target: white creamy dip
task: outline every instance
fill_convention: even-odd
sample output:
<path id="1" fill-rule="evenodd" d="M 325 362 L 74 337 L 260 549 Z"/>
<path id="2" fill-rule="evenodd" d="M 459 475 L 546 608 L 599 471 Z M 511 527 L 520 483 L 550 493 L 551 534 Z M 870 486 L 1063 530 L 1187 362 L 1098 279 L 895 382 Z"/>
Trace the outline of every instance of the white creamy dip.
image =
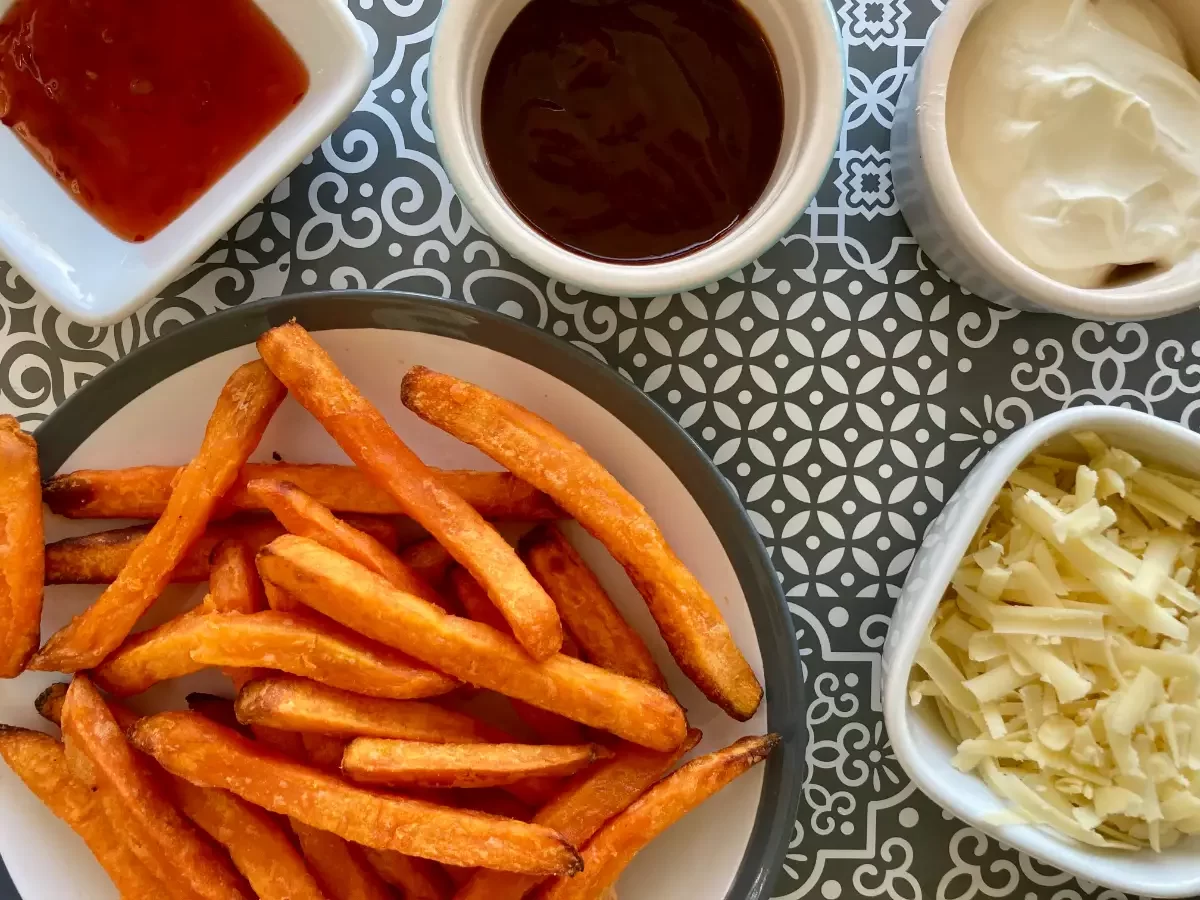
<path id="1" fill-rule="evenodd" d="M 1184 46 L 1171 20 L 1150 0 L 996 0 L 972 22 L 956 56 L 948 88 L 947 125 L 950 153 L 959 182 L 980 222 L 1005 249 L 1030 267 L 1059 282 L 1086 288 L 1104 287 L 1132 266 L 1171 267 L 1200 250 L 1200 81 L 1188 71 Z"/>

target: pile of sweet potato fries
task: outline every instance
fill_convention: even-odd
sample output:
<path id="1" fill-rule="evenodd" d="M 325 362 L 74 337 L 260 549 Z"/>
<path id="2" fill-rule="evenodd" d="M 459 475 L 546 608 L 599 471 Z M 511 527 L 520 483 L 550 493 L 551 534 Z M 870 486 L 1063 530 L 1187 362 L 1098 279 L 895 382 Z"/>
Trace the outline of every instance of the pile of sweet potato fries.
<path id="1" fill-rule="evenodd" d="M 0 756 L 42 801 L 81 836 L 126 900 L 387 900 L 592 900 L 606 895 L 633 857 L 662 831 L 768 755 L 778 737 L 749 737 L 674 769 L 699 741 L 651 654 L 553 520 L 572 518 L 609 549 L 645 599 L 678 666 L 716 705 L 743 722 L 757 711 L 763 692 L 712 598 L 676 556 L 645 509 L 603 467 L 549 423 L 480 387 L 418 367 L 398 385 L 409 410 L 494 459 L 505 472 L 442 472 L 423 463 L 305 330 L 294 322 L 265 333 L 257 342 L 261 358 L 236 370 L 224 387 L 196 457 L 186 466 L 74 472 L 40 483 L 36 445 L 10 417 L 0 421 L 0 678 L 29 669 L 74 675 L 40 695 L 36 711 L 61 728 L 62 738 L 0 725 Z M 354 466 L 248 463 L 275 411 L 290 393 L 344 449 Z M 142 716 L 120 702 L 159 683 L 218 666 L 233 683 L 234 700 L 192 694 L 187 709 Z M 107 584 L 99 600 L 42 644 L 39 634 L 44 584 Z M 148 524 L 43 545 L 43 500 L 54 514 L 76 518 L 153 520 Z M 139 621 L 172 582 L 209 582 L 203 603 L 164 624 L 134 633 Z M 480 699 L 506 696 L 520 729 L 503 729 L 478 711 Z M 496 530 L 499 520 L 536 523 L 514 547 Z"/>

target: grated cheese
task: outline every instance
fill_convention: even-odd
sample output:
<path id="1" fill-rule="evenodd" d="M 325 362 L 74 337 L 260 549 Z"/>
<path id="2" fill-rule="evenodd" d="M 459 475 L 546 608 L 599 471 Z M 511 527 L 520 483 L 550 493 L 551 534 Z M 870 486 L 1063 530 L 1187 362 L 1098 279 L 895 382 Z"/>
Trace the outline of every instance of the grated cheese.
<path id="1" fill-rule="evenodd" d="M 1168 848 L 1187 835 L 1200 834 L 1200 599 L 1195 590 L 1200 544 L 1200 480 L 1153 467 L 1092 433 L 1075 435 L 1081 455 L 1038 453 L 1011 475 L 956 573 L 916 660 L 909 692 L 912 704 L 932 703 L 958 748 L 952 763 L 962 771 L 978 773 L 1012 808 L 997 820 L 1043 824 L 1088 845 L 1115 849 Z"/>

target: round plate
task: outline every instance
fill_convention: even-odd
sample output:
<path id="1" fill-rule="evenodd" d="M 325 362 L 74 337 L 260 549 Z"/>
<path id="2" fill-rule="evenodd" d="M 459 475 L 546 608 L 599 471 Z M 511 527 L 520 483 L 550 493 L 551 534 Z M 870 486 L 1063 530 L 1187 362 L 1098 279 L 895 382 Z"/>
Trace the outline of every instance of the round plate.
<path id="1" fill-rule="evenodd" d="M 677 552 L 719 603 L 740 646 L 766 686 L 766 701 L 752 722 L 736 723 L 701 696 L 673 664 L 638 593 L 606 550 L 572 524 L 566 531 L 650 647 L 694 725 L 705 732 L 699 753 L 716 750 L 747 734 L 779 731 L 786 742 L 767 762 L 720 793 L 653 843 L 624 874 L 618 886 L 622 900 L 686 897 L 696 900 L 752 900 L 766 896 L 792 830 L 802 778 L 804 703 L 794 628 L 770 560 L 731 487 L 681 428 L 623 377 L 566 343 L 500 315 L 464 305 L 408 295 L 349 293 L 281 298 L 223 312 L 166 335 L 109 368 L 72 396 L 37 431 L 43 476 L 76 469 L 184 463 L 195 453 L 217 395 L 234 367 L 257 356 L 253 341 L 265 330 L 295 318 L 311 331 L 426 462 L 448 468 L 496 468 L 487 458 L 417 419 L 400 404 L 400 379 L 409 366 L 420 363 L 479 383 L 545 417 L 589 450 L 648 508 Z M 0 774 L 0 850 L 24 899 L 115 898 L 117 894 L 78 840 L 4 769 Z M 253 459 L 267 461 L 275 451 L 290 462 L 346 462 L 339 448 L 300 406 L 289 399 L 277 413 Z M 46 729 L 32 710 L 32 700 L 56 676 L 31 672 L 0 686 L 0 721 Z M 100 594 L 94 586 L 48 588 L 42 635 L 47 636 Z M 160 686 L 137 700 L 143 711 L 180 706 L 188 690 L 231 690 L 215 672 Z M 160 621 L 195 599 L 203 588 L 176 586 L 160 600 L 147 621 Z M 47 540 L 127 524 L 69 521 L 48 517 Z"/>

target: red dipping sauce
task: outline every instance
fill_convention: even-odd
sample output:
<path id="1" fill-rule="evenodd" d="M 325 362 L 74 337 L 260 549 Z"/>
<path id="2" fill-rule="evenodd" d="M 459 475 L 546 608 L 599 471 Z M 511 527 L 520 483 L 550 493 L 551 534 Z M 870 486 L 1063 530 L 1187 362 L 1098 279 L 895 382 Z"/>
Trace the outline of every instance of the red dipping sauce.
<path id="1" fill-rule="evenodd" d="M 252 0 L 18 0 L 0 21 L 0 120 L 14 131 L 83 207 L 120 238 L 136 242 L 149 239 L 179 216 L 287 116 L 309 90 L 309 75 L 299 55 Z"/>

